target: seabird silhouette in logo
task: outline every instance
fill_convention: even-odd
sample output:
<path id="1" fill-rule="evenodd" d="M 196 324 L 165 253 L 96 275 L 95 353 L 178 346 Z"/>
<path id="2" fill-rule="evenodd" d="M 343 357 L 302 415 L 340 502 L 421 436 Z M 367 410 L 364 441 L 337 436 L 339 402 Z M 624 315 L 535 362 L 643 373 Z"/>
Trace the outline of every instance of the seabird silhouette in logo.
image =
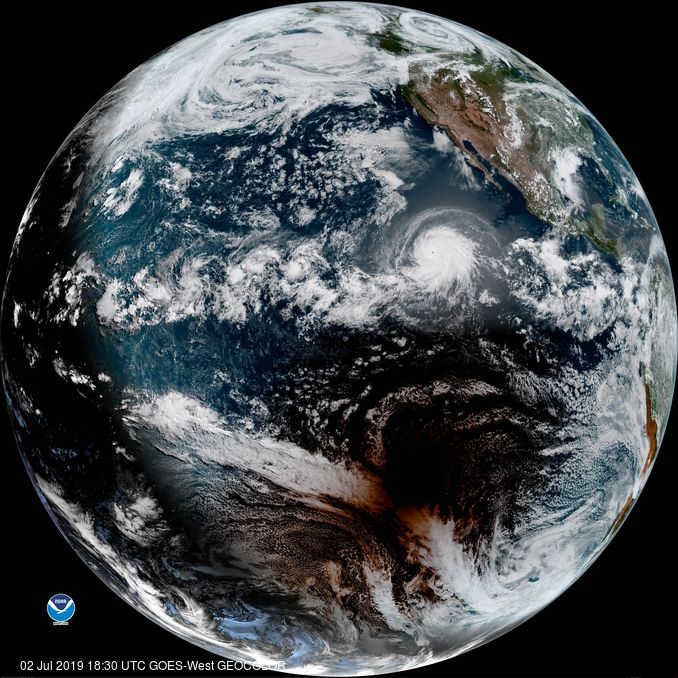
<path id="1" fill-rule="evenodd" d="M 75 613 L 75 604 L 72 598 L 65 594 L 56 594 L 49 599 L 47 605 L 47 612 L 55 625 L 67 625 L 69 621 Z"/>

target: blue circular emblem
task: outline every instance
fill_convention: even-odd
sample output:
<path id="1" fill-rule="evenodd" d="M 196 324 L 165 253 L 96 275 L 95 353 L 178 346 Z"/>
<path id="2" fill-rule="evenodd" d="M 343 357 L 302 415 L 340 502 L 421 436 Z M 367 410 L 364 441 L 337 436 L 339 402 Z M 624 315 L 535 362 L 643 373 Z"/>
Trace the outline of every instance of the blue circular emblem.
<path id="1" fill-rule="evenodd" d="M 75 611 L 75 604 L 72 598 L 65 594 L 56 594 L 49 599 L 47 605 L 47 612 L 50 618 L 55 622 L 61 623 L 66 622 L 71 619 Z"/>

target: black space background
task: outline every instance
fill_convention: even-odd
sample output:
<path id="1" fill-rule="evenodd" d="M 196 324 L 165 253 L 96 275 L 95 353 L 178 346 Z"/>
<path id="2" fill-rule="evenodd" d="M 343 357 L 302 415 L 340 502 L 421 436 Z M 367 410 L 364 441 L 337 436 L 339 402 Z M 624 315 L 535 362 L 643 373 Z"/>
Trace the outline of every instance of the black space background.
<path id="1" fill-rule="evenodd" d="M 676 465 L 675 456 L 678 422 L 674 414 L 653 473 L 640 500 L 616 538 L 580 581 L 536 617 L 496 641 L 452 660 L 411 672 L 418 676 L 620 676 L 677 675 L 675 621 L 676 611 Z M 2 275 L 20 218 L 38 179 L 62 140 L 100 96 L 133 68 L 168 45 L 204 27 L 233 16 L 268 6 L 261 2 L 239 3 L 233 9 L 208 7 L 206 3 L 189 2 L 176 10 L 165 4 L 109 4 L 80 9 L 64 6 L 44 11 L 27 2 L 3 14 L 3 42 L 10 48 L 4 58 L 3 77 L 8 95 L 2 107 L 6 116 L 2 137 L 4 210 L 0 227 Z M 643 2 L 628 13 L 620 8 L 594 14 L 594 3 L 567 4 L 567 11 L 545 3 L 536 9 L 510 3 L 498 6 L 419 2 L 415 7 L 453 18 L 505 42 L 541 65 L 578 96 L 611 134 L 638 175 L 654 209 L 676 271 L 675 109 L 668 94 L 674 90 L 674 22 L 666 11 Z M 216 658 L 166 632 L 126 605 L 94 576 L 68 547 L 42 507 L 23 468 L 2 407 L 0 470 L 2 517 L 0 675 L 26 675 L 19 669 L 19 660 L 80 659 L 204 659 Z M 78 609 L 69 627 L 53 627 L 45 612 L 47 598 L 58 591 L 72 595 Z M 165 675 L 190 675 L 186 670 Z"/>

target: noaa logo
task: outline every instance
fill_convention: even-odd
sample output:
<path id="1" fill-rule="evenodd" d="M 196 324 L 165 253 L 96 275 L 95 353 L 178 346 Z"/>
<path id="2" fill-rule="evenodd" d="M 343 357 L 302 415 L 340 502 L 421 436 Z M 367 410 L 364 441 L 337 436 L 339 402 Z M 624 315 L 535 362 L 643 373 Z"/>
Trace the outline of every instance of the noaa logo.
<path id="1" fill-rule="evenodd" d="M 67 625 L 69 620 L 72 618 L 75 612 L 75 604 L 72 598 L 65 594 L 56 594 L 49 599 L 47 605 L 47 612 L 49 616 L 53 621 L 55 625 Z"/>

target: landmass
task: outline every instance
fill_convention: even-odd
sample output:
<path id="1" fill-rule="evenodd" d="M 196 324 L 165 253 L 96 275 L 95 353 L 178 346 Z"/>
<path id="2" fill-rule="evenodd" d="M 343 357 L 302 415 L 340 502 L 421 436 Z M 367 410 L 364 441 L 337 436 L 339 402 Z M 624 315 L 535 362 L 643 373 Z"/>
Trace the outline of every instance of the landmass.
<path id="1" fill-rule="evenodd" d="M 657 440 L 658 426 L 653 416 L 652 411 L 651 391 L 649 383 L 646 380 L 645 385 L 646 421 L 645 428 L 649 443 L 649 451 L 644 465 L 642 471 L 643 474 L 649 470 L 656 456 L 657 448 L 658 447 Z"/>
<path id="2" fill-rule="evenodd" d="M 609 534 L 614 534 L 622 524 L 628 514 L 633 506 L 635 502 L 636 497 L 632 494 L 628 496 L 628 497 L 625 503 L 616 518 L 610 529 Z"/>
<path id="3" fill-rule="evenodd" d="M 652 405 L 650 384 L 645 380 L 646 425 L 645 426 L 646 433 L 649 443 L 649 451 L 640 474 L 644 474 L 649 471 L 656 456 L 658 445 L 657 432 L 658 434 L 658 425 L 652 414 Z M 611 534 L 616 532 L 623 522 L 635 502 L 636 497 L 633 493 L 630 494 L 616 518 L 610 529 Z"/>
<path id="4" fill-rule="evenodd" d="M 490 183 L 501 190 L 498 175 L 518 189 L 525 199 L 527 208 L 540 219 L 583 235 L 598 249 L 616 258 L 620 255 L 619 242 L 608 234 L 603 204 L 597 203 L 588 215 L 578 212 L 576 172 L 582 160 L 580 151 L 593 145 L 591 130 L 586 123 L 570 110 L 563 112 L 554 102 L 546 103 L 538 96 L 532 104 L 528 96 L 521 97 L 521 85 L 529 85 L 530 78 L 519 70 L 502 63 L 463 69 L 458 66 L 443 66 L 432 72 L 418 63 L 409 67 L 409 81 L 400 88 L 404 98 L 429 125 L 441 128 L 474 168 L 479 169 Z M 379 45 L 388 52 L 399 53 L 407 48 L 395 39 L 392 31 L 379 38 Z"/>

